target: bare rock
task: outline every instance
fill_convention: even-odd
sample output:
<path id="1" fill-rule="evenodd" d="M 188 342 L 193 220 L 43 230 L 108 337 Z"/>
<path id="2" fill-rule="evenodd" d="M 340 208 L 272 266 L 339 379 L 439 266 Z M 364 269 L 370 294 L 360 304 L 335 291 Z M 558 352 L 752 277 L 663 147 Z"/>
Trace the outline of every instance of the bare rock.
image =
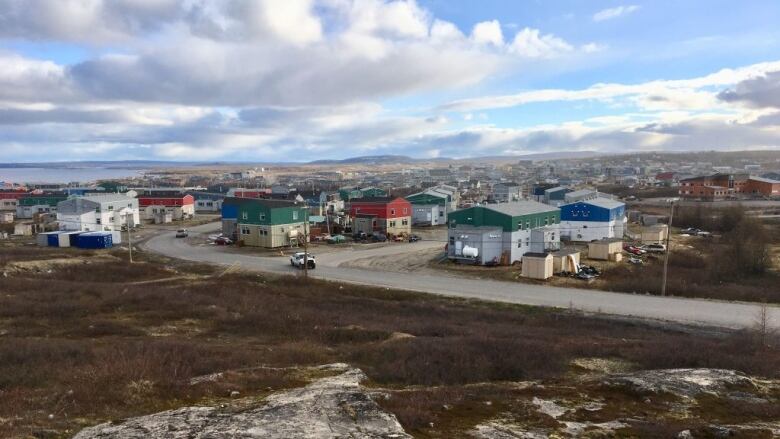
<path id="1" fill-rule="evenodd" d="M 730 388 L 755 388 L 756 386 L 752 379 L 736 371 L 719 369 L 665 369 L 661 370 L 649 370 L 626 374 L 621 374 L 610 376 L 602 381 L 606 386 L 626 387 L 638 393 L 669 393 L 686 397 L 692 397 L 704 393 L 717 393 Z"/>
<path id="2" fill-rule="evenodd" d="M 169 439 L 269 438 L 410 438 L 393 415 L 383 411 L 358 384 L 366 377 L 359 369 L 341 369 L 342 365 L 333 365 L 338 367 L 320 369 L 333 371 L 336 375 L 319 379 L 304 387 L 274 394 L 265 399 L 259 406 L 238 409 L 211 407 L 188 407 L 130 419 L 117 423 L 107 423 L 84 429 L 74 439 L 101 439 L 105 438 L 128 439 L 155 438 Z"/>

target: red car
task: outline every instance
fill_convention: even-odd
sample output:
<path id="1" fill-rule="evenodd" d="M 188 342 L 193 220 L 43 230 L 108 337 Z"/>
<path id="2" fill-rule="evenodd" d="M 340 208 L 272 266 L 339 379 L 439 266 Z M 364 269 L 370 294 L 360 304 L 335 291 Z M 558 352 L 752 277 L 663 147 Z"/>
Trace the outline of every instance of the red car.
<path id="1" fill-rule="evenodd" d="M 626 245 L 622 248 L 627 252 L 636 255 L 642 255 L 646 253 L 646 251 L 638 247 L 631 245 Z"/>
<path id="2" fill-rule="evenodd" d="M 214 243 L 217 245 L 230 245 L 232 244 L 232 240 L 229 239 L 229 238 L 222 236 L 215 239 Z"/>

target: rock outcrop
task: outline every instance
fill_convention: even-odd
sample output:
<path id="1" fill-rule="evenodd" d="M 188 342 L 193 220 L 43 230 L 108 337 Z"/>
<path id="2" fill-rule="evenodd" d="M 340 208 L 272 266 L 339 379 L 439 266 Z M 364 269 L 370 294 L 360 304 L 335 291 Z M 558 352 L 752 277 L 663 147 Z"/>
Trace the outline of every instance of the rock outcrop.
<path id="1" fill-rule="evenodd" d="M 394 416 L 380 409 L 359 384 L 366 377 L 361 371 L 342 364 L 324 366 L 319 370 L 336 374 L 318 379 L 304 387 L 274 394 L 256 404 L 242 407 L 188 407 L 130 419 L 119 422 L 102 424 L 82 430 L 74 439 L 135 439 L 162 438 L 166 439 L 203 438 L 356 438 L 409 438 Z"/>

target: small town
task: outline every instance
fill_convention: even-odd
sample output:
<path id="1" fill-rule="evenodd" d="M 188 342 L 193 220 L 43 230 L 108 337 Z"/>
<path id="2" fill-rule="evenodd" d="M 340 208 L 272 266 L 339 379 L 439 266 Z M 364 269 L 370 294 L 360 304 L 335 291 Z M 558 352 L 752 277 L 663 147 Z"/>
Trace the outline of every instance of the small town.
<path id="1" fill-rule="evenodd" d="M 766 0 L 736 6 L 726 2 L 505 1 L 365 0 L 0 0 L 0 439 L 79 439 L 313 439 L 780 438 L 780 33 L 780 4 Z"/>

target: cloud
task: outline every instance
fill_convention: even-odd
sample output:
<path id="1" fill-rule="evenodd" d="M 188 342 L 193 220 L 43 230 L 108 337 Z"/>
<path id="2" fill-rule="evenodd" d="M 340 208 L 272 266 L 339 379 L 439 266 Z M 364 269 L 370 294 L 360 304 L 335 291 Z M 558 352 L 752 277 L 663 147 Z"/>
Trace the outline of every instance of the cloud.
<path id="1" fill-rule="evenodd" d="M 474 26 L 471 35 L 472 40 L 479 44 L 491 44 L 498 47 L 503 46 L 504 42 L 501 26 L 498 20 L 493 20 L 491 21 L 486 21 L 478 23 Z"/>
<path id="2" fill-rule="evenodd" d="M 745 104 L 752 107 L 761 108 L 780 108 L 780 68 L 777 71 L 767 72 L 763 75 L 756 77 L 744 80 L 736 84 L 733 89 L 725 90 L 718 94 L 718 98 L 726 102 L 736 102 Z"/>
<path id="3" fill-rule="evenodd" d="M 562 39 L 550 34 L 542 35 L 538 29 L 524 28 L 516 34 L 509 49 L 513 53 L 524 57 L 533 58 L 555 58 L 565 53 L 573 51 L 574 47 Z"/>
<path id="4" fill-rule="evenodd" d="M 636 5 L 622 5 L 613 8 L 609 8 L 605 9 L 599 11 L 593 15 L 593 21 L 597 22 L 602 21 L 613 19 L 630 14 L 641 8 Z"/>
<path id="5" fill-rule="evenodd" d="M 619 98 L 630 98 L 632 103 L 648 110 L 671 109 L 709 109 L 719 105 L 718 98 L 725 102 L 736 102 L 750 99 L 765 105 L 778 100 L 775 94 L 777 89 L 777 75 L 780 70 L 780 61 L 755 64 L 737 69 L 723 69 L 717 72 L 700 77 L 680 80 L 659 80 L 636 84 L 605 83 L 578 90 L 552 89 L 541 89 L 506 95 L 490 96 L 453 101 L 439 106 L 440 111 L 472 111 L 520 106 L 534 103 L 562 101 L 564 102 L 594 100 L 607 102 Z M 738 90 L 728 91 L 719 94 L 715 91 L 709 91 L 714 87 L 724 87 L 738 83 Z M 756 89 L 755 94 L 750 91 Z"/>

